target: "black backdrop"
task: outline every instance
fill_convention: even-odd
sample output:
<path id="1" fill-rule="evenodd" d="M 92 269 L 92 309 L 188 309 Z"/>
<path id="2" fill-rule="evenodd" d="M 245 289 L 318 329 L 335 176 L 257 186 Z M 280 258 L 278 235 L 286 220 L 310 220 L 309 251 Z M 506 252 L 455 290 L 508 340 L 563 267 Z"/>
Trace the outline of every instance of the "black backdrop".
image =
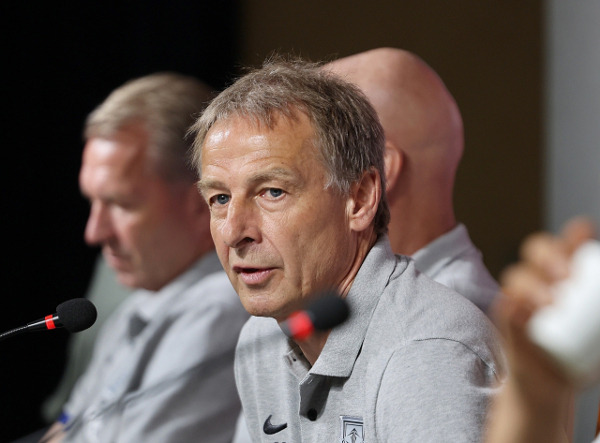
<path id="1" fill-rule="evenodd" d="M 88 207 L 79 194 L 77 179 L 82 146 L 81 129 L 86 115 L 113 89 L 128 79 L 158 71 L 169 70 L 195 75 L 218 89 L 234 77 L 237 57 L 238 4 L 236 0 L 188 0 L 184 1 L 148 0 L 49 2 L 39 0 L 24 2 L 2 2 L 2 88 L 3 116 L 1 125 L 2 205 L 1 222 L 3 266 L 2 320 L 0 331 L 4 331 L 52 313 L 58 303 L 85 294 L 96 252 L 83 243 L 83 233 Z M 40 404 L 55 386 L 63 369 L 67 333 L 63 330 L 18 336 L 0 343 L 0 442 L 10 441 L 43 425 L 39 413 Z"/>

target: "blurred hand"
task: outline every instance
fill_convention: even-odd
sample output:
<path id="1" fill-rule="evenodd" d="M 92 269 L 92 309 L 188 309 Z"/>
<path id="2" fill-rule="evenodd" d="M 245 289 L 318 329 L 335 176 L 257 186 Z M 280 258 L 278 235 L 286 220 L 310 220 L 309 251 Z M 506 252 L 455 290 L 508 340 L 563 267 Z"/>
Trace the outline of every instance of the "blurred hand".
<path id="1" fill-rule="evenodd" d="M 587 218 L 576 218 L 569 221 L 557 237 L 547 233 L 537 233 L 526 238 L 521 247 L 521 261 L 505 269 L 500 279 L 503 295 L 495 309 L 495 321 L 505 340 L 505 348 L 513 376 L 520 382 L 524 389 L 530 389 L 532 397 L 544 401 L 547 396 L 553 394 L 553 389 L 566 388 L 567 381 L 565 377 L 543 352 L 530 342 L 527 336 L 526 326 L 529 319 L 536 310 L 553 301 L 552 287 L 556 282 L 569 276 L 570 268 L 570 259 L 574 251 L 586 241 L 595 237 L 594 224 Z"/>
<path id="2" fill-rule="evenodd" d="M 55 422 L 49 429 L 46 433 L 42 438 L 39 443 L 61 443 L 66 435 L 63 424 L 59 422 Z"/>
<path id="3" fill-rule="evenodd" d="M 530 442 L 534 441 L 555 442 L 568 441 L 567 435 L 571 434 L 572 401 L 574 385 L 552 360 L 539 348 L 528 339 L 527 324 L 535 310 L 553 302 L 552 285 L 569 276 L 571 256 L 576 249 L 586 241 L 595 237 L 594 224 L 587 218 L 575 218 L 568 222 L 558 237 L 547 233 L 537 233 L 525 238 L 520 251 L 521 260 L 504 271 L 500 279 L 503 294 L 494 308 L 494 320 L 504 340 L 504 349 L 509 363 L 509 378 L 495 402 L 490 414 L 487 442 Z"/>

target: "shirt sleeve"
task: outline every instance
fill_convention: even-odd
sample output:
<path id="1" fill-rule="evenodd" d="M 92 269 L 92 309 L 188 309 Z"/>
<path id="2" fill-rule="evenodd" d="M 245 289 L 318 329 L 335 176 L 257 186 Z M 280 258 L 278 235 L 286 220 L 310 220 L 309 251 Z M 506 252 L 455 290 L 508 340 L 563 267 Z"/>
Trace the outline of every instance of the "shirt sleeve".
<path id="1" fill-rule="evenodd" d="M 220 364 L 218 370 L 209 366 L 193 368 L 175 379 L 167 380 L 148 389 L 136 392 L 128 398 L 122 409 L 117 442 L 150 441 L 180 442 L 203 441 L 214 443 L 221 442 L 230 442 L 233 434 L 235 421 L 239 413 L 240 407 L 235 387 L 232 382 L 233 374 L 231 364 Z"/>

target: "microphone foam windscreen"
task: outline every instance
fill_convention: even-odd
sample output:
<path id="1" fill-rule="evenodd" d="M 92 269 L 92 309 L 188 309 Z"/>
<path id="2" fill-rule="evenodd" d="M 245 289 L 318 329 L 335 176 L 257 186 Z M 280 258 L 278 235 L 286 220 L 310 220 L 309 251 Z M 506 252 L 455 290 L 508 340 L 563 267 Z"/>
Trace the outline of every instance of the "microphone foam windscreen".
<path id="1" fill-rule="evenodd" d="M 316 330 L 328 330 L 344 322 L 349 317 L 349 310 L 348 303 L 338 295 L 334 293 L 326 293 L 310 304 L 310 306 L 306 309 L 313 321 L 313 325 Z"/>
<path id="2" fill-rule="evenodd" d="M 97 317 L 97 310 L 93 303 L 87 299 L 83 298 L 76 298 L 65 301 L 57 306 L 56 311 L 60 321 L 64 328 L 71 332 L 79 332 L 88 328 L 93 325 Z"/>

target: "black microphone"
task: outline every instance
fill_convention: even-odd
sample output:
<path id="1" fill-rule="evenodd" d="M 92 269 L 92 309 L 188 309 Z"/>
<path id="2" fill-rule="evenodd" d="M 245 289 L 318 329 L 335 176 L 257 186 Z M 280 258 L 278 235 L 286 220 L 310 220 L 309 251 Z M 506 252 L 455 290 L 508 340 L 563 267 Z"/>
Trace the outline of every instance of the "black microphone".
<path id="1" fill-rule="evenodd" d="M 320 296 L 314 301 L 304 310 L 294 312 L 280 325 L 282 330 L 288 337 L 299 340 L 303 340 L 309 337 L 315 330 L 320 331 L 325 331 L 341 324 L 348 318 L 350 311 L 347 301 L 334 292 L 327 292 Z"/>
<path id="2" fill-rule="evenodd" d="M 93 325 L 97 317 L 97 312 L 96 308 L 92 302 L 85 298 L 75 298 L 64 302 L 58 305 L 55 314 L 48 315 L 42 319 L 29 323 L 25 325 L 0 334 L 0 341 L 10 336 L 25 332 L 44 330 L 49 330 L 63 327 L 71 333 L 83 331 Z"/>

